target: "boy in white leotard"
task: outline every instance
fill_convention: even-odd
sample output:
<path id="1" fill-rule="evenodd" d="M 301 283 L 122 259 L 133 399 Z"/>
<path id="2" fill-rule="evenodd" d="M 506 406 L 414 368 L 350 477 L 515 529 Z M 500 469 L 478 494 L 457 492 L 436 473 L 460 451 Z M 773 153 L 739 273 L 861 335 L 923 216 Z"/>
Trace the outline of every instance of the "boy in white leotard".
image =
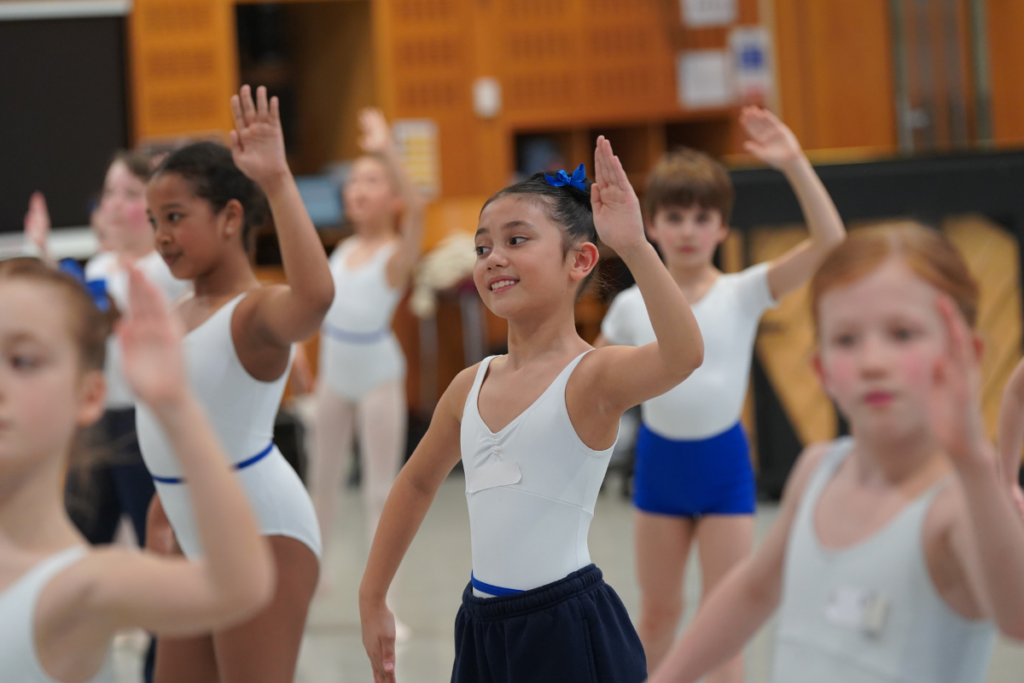
<path id="1" fill-rule="evenodd" d="M 669 272 L 691 305 L 706 343 L 705 363 L 686 382 L 642 405 L 643 421 L 637 439 L 634 484 L 636 563 L 641 593 L 641 612 L 638 629 L 651 667 L 656 667 L 670 646 L 683 611 L 683 588 L 688 555 L 694 540 L 698 546 L 705 594 L 753 548 L 754 478 L 746 436 L 739 421 L 747 386 L 755 336 L 761 315 L 780 298 L 805 282 L 828 252 L 844 239 L 845 230 L 831 199 L 789 129 L 768 111 L 747 107 L 739 118 L 749 138 L 744 147 L 788 177 L 807 219 L 810 237 L 771 263 L 759 264 L 735 274 L 721 274 L 712 262 L 716 247 L 726 238 L 733 191 L 726 169 L 706 155 L 689 150 L 667 155 L 651 173 L 645 198 L 649 237 L 657 243 Z M 655 339 L 639 291 L 634 287 L 616 297 L 602 325 L 602 336 L 596 344 L 642 345 Z M 738 657 L 708 677 L 712 683 L 739 683 L 744 679 L 742 659 Z"/>
<path id="2" fill-rule="evenodd" d="M 972 329 L 977 316 L 978 288 L 956 248 L 942 235 L 913 223 L 857 230 L 823 262 L 810 286 L 818 343 L 814 364 L 825 388 L 850 424 L 852 437 L 808 447 L 790 476 L 777 521 L 756 553 L 736 567 L 707 598 L 677 647 L 651 679 L 653 683 L 691 683 L 737 652 L 778 609 L 772 680 L 776 683 L 899 683 L 910 681 L 977 683 L 984 681 L 996 632 L 1024 641 L 1024 524 L 1000 475 L 998 456 L 985 435 L 979 395 L 982 340 Z"/>
<path id="3" fill-rule="evenodd" d="M 321 329 L 313 457 L 309 483 L 325 546 L 330 542 L 337 513 L 343 466 L 349 462 L 355 433 L 359 438 L 368 538 L 372 538 L 384 504 L 405 453 L 407 409 L 405 385 L 405 356 L 391 328 L 393 316 L 421 251 L 422 203 L 400 160 L 386 120 L 378 110 L 368 109 L 360 114 L 364 155 L 355 161 L 344 188 L 345 215 L 355 234 L 336 248 L 329 261 L 337 295 Z M 331 583 L 328 571 L 321 572 L 321 586 L 327 588 Z"/>
<path id="4" fill-rule="evenodd" d="M 394 682 L 395 622 L 385 603 L 387 590 L 439 486 L 460 458 L 465 469 L 473 558 L 471 577 L 456 622 L 454 682 L 609 681 L 639 683 L 647 674 L 642 647 L 621 602 L 590 561 L 586 540 L 597 496 L 617 434 L 618 419 L 628 407 L 672 388 L 699 366 L 704 352 L 698 329 L 684 297 L 644 237 L 639 203 L 620 164 L 602 135 L 595 151 L 596 183 L 588 183 L 582 165 L 572 174 L 538 175 L 503 190 L 483 206 L 475 239 L 477 256 L 473 280 L 486 306 L 509 323 L 508 354 L 466 369 L 452 382 L 437 406 L 429 430 L 398 477 L 385 506 L 359 592 L 363 637 L 377 683 Z M 574 304 L 597 264 L 597 236 L 625 260 L 645 297 L 658 340 L 639 348 L 618 347 L 593 350 L 575 331 Z"/>
<path id="5" fill-rule="evenodd" d="M 333 285 L 322 244 L 306 212 L 286 160 L 277 99 L 268 100 L 265 87 L 257 89 L 255 102 L 247 85 L 231 101 L 236 124 L 230 150 L 213 143 L 197 143 L 175 151 L 160 164 L 148 186 L 147 198 L 158 249 L 176 277 L 193 281 L 195 296 L 183 300 L 176 308 L 189 331 L 185 343 L 188 371 L 194 387 L 224 445 L 230 463 L 254 506 L 263 534 L 272 548 L 277 568 L 277 591 L 271 605 L 253 619 L 232 629 L 159 643 L 154 680 L 212 680 L 221 672 L 230 672 L 231 680 L 289 683 L 293 680 L 306 615 L 319 575 L 320 532 L 309 495 L 272 442 L 273 422 L 291 361 L 293 344 L 315 333 L 333 299 Z M 139 432 L 143 453 L 166 509 L 156 505 L 151 514 L 155 525 L 165 514 L 187 556 L 210 551 L 197 535 L 186 503 L 196 483 L 181 474 L 167 456 L 167 436 L 140 409 Z M 269 201 L 288 284 L 262 287 L 252 269 L 246 247 L 251 230 L 261 224 Z"/>
<path id="6" fill-rule="evenodd" d="M 110 321 L 80 284 L 34 259 L 21 258 L 0 262 L 0 492 L 0 680 L 22 683 L 57 683 L 71 681 L 114 683 L 111 644 L 117 630 L 139 627 L 164 635 L 228 626 L 262 609 L 273 593 L 273 566 L 244 493 L 222 462 L 225 457 L 186 382 L 180 345 L 180 325 L 172 319 L 160 291 L 137 271 L 130 272 L 130 316 L 119 323 L 124 376 L 135 397 L 148 404 L 172 438 L 176 461 L 188 477 L 204 483 L 194 488 L 192 501 L 200 534 L 211 549 L 203 563 L 172 561 L 120 547 L 91 548 L 64 511 L 62 481 L 77 433 L 99 419 L 104 409 L 103 364 Z"/>

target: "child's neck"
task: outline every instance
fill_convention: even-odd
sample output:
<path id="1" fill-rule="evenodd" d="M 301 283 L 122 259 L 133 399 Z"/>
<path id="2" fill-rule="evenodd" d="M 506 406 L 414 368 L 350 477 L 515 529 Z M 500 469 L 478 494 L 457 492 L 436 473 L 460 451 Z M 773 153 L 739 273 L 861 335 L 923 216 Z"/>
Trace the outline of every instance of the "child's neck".
<path id="1" fill-rule="evenodd" d="M 63 494 L 64 463 L 62 458 L 52 458 L 51 463 L 16 480 L 0 482 L 0 558 L 12 551 L 52 553 L 81 540 L 65 512 Z"/>
<path id="2" fill-rule="evenodd" d="M 932 480 L 949 467 L 938 445 L 928 433 L 914 433 L 896 439 L 873 438 L 854 428 L 852 432 L 856 443 L 854 460 L 857 478 L 869 483 L 874 482 L 898 487 L 913 486 L 914 482 L 924 479 Z"/>
<path id="3" fill-rule="evenodd" d="M 237 295 L 250 289 L 259 284 L 247 256 L 243 250 L 236 253 L 232 252 L 210 271 L 194 279 L 193 283 L 196 298 L 207 297 L 212 298 Z"/>
<path id="4" fill-rule="evenodd" d="M 395 237 L 392 218 L 388 218 L 375 221 L 365 222 L 354 226 L 354 235 L 360 239 L 363 243 L 370 244 L 374 244 L 383 243 L 389 241 Z"/>
<path id="5" fill-rule="evenodd" d="M 560 353 L 568 350 L 572 352 L 582 352 L 587 346 L 576 330 L 572 306 L 566 311 L 560 311 L 553 315 L 538 316 L 521 319 L 509 320 L 507 365 L 512 368 L 517 368 L 554 353 Z"/>
<path id="6" fill-rule="evenodd" d="M 667 263 L 666 267 L 673 279 L 683 292 L 701 289 L 715 280 L 719 274 L 718 269 L 710 262 L 694 266 L 672 263 Z"/>

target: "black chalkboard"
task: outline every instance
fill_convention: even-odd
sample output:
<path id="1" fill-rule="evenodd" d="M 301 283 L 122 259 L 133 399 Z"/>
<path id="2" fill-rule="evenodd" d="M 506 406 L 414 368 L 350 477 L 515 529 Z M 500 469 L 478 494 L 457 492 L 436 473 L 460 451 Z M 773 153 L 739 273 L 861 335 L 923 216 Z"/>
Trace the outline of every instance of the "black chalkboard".
<path id="1" fill-rule="evenodd" d="M 100 189 L 112 153 L 128 144 L 124 18 L 120 16 L 21 20 L 0 20 L 0 232 L 20 231 L 30 194 L 37 189 L 45 192 L 55 227 L 87 226 L 89 205 Z"/>

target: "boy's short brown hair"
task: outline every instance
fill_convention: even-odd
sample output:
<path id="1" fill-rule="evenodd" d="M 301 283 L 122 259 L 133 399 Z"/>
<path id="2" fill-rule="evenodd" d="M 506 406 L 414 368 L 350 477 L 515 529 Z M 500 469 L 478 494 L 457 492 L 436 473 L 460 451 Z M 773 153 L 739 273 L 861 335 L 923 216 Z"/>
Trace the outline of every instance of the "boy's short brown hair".
<path id="1" fill-rule="evenodd" d="M 658 209 L 668 206 L 689 207 L 694 205 L 719 211 L 724 226 L 729 224 L 734 197 L 734 190 L 728 173 L 724 166 L 707 154 L 688 148 L 681 148 L 663 156 L 649 176 L 643 202 L 647 220 L 653 223 L 654 217 Z"/>

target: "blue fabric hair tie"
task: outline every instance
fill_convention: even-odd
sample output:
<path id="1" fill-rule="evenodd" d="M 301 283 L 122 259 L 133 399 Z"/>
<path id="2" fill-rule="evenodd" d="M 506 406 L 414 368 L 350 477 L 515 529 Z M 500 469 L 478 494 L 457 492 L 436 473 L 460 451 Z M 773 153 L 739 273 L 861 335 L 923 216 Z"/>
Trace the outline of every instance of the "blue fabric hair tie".
<path id="1" fill-rule="evenodd" d="M 571 186 L 585 192 L 587 191 L 586 178 L 586 174 L 584 164 L 580 164 L 575 170 L 571 177 L 564 170 L 560 170 L 553 176 L 545 174 L 546 181 L 552 186 L 556 187 Z"/>
<path id="2" fill-rule="evenodd" d="M 82 285 L 90 296 L 94 304 L 101 312 L 105 313 L 110 310 L 109 300 L 107 294 L 106 280 L 102 279 L 87 281 L 85 277 L 85 273 L 80 264 L 76 260 L 69 258 L 61 260 L 58 265 L 59 269 L 72 277 Z"/>

